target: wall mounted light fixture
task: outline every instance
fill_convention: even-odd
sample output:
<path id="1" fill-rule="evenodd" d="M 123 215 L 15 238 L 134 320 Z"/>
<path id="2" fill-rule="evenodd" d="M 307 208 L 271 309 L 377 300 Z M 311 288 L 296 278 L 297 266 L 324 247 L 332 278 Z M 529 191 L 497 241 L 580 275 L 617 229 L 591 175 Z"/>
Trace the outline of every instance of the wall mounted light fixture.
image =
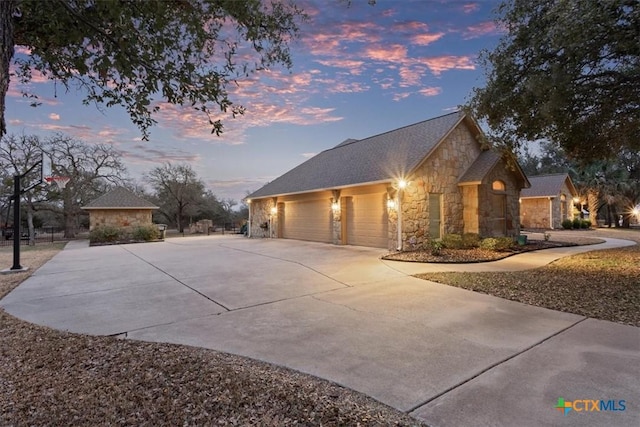
<path id="1" fill-rule="evenodd" d="M 394 199 L 388 199 L 387 202 L 387 208 L 393 210 L 396 208 L 396 203 Z"/>

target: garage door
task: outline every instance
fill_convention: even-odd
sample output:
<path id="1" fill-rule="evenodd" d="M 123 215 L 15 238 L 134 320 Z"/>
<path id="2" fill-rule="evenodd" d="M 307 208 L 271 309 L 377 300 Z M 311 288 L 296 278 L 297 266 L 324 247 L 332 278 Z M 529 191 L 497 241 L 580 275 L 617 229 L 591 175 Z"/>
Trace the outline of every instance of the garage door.
<path id="1" fill-rule="evenodd" d="M 285 202 L 282 235 L 284 238 L 323 242 L 331 242 L 332 238 L 331 217 L 330 204 L 328 199 L 292 202 Z"/>
<path id="2" fill-rule="evenodd" d="M 372 247 L 388 248 L 388 220 L 386 206 L 386 193 L 380 193 L 378 194 L 361 195 L 346 198 L 346 213 L 347 217 L 346 228 L 347 244 Z"/>

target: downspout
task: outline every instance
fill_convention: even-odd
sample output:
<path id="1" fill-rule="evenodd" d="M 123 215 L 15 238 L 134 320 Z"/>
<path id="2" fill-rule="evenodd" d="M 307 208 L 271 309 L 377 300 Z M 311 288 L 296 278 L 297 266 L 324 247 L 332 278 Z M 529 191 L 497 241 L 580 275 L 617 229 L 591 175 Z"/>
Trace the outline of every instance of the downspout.
<path id="1" fill-rule="evenodd" d="M 397 192 L 397 250 L 401 252 L 403 247 L 402 240 L 402 189 L 398 189 Z"/>
<path id="2" fill-rule="evenodd" d="M 248 200 L 248 235 L 247 233 L 248 238 L 251 238 L 251 231 L 252 221 L 251 223 L 252 201 L 250 200 Z"/>

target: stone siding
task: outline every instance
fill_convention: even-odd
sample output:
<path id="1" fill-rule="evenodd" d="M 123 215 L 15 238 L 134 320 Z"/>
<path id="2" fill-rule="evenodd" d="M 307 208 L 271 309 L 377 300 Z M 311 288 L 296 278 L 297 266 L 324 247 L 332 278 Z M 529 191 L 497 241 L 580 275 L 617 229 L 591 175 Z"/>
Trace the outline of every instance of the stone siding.
<path id="1" fill-rule="evenodd" d="M 454 129 L 418 169 L 410 179 L 409 185 L 402 192 L 402 230 L 403 248 L 421 247 L 428 238 L 429 230 L 429 193 L 437 193 L 442 194 L 441 229 L 444 234 L 464 232 L 463 203 L 462 190 L 458 185 L 458 180 L 480 154 L 480 146 L 464 122 Z M 389 226 L 390 236 L 397 233 L 395 223 Z"/>
<path id="2" fill-rule="evenodd" d="M 90 230 L 100 226 L 110 226 L 123 229 L 130 229 L 139 226 L 143 226 L 152 224 L 152 210 L 148 209 L 89 209 L 90 221 Z"/>
<path id="3" fill-rule="evenodd" d="M 549 205 L 550 201 L 548 197 L 522 199 L 521 204 L 521 212 L 522 210 L 521 223 L 524 228 L 545 228 L 562 229 L 562 220 L 569 219 L 573 219 L 574 215 L 573 195 L 565 183 L 562 187 L 560 193 L 551 199 L 551 211 Z M 565 201 L 561 200 L 564 195 Z M 562 208 L 564 203 L 564 213 Z M 550 220 L 550 214 L 552 215 Z"/>
<path id="4" fill-rule="evenodd" d="M 272 214 L 272 208 L 278 208 L 276 198 L 268 198 L 266 199 L 253 200 L 249 205 L 250 215 L 249 214 L 250 224 L 250 237 L 277 237 L 278 235 L 278 226 L 277 215 Z M 266 224 L 266 229 L 260 226 Z M 269 234 L 271 231 L 271 236 Z"/>
<path id="5" fill-rule="evenodd" d="M 520 232 L 520 205 L 519 200 L 520 192 L 520 188 L 514 177 L 514 173 L 509 170 L 504 160 L 500 160 L 479 186 L 478 190 L 479 198 L 478 220 L 479 222 L 479 234 L 482 236 L 499 236 L 504 234 L 495 232 L 492 223 L 497 214 L 493 211 L 491 201 L 492 195 L 501 193 L 493 190 L 492 185 L 494 181 L 500 181 L 505 184 L 506 206 L 506 236 L 517 236 Z"/>

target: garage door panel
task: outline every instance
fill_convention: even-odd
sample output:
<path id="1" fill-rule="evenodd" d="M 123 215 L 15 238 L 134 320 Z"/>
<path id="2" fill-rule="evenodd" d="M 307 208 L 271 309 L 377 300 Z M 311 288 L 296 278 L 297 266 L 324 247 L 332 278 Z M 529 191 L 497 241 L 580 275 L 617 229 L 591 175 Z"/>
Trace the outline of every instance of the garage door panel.
<path id="1" fill-rule="evenodd" d="M 322 242 L 332 242 L 331 222 L 330 203 L 326 200 L 317 200 L 290 202 L 285 202 L 284 215 L 284 221 L 282 235 L 284 238 Z"/>
<path id="2" fill-rule="evenodd" d="M 388 245 L 388 220 L 386 208 L 386 193 L 360 195 L 346 198 L 347 233 L 347 244 L 372 247 L 377 247 L 386 248 Z"/>

